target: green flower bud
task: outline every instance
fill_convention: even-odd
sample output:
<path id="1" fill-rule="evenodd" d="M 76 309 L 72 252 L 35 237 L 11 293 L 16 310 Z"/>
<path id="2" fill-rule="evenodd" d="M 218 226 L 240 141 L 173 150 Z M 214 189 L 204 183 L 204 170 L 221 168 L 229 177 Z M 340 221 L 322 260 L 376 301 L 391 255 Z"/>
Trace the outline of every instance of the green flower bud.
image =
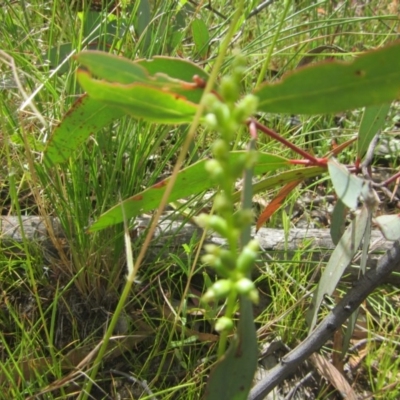
<path id="1" fill-rule="evenodd" d="M 208 289 L 204 295 L 202 296 L 201 301 L 201 302 L 206 303 L 214 302 L 216 300 L 214 291 L 212 289 Z"/>
<path id="2" fill-rule="evenodd" d="M 258 252 L 260 248 L 259 243 L 257 239 L 251 239 L 246 246 L 248 248 L 256 252 Z"/>
<path id="3" fill-rule="evenodd" d="M 247 151 L 247 152 L 240 154 L 240 155 L 235 161 L 235 163 L 230 166 L 232 175 L 235 179 L 242 176 L 244 170 L 250 168 L 252 168 L 257 161 L 258 156 L 257 155 L 256 151 Z"/>
<path id="4" fill-rule="evenodd" d="M 248 209 L 244 209 L 246 210 L 240 210 L 234 214 L 234 222 L 236 227 L 238 228 L 242 228 L 252 223 L 254 219 L 254 215 L 252 210 Z"/>
<path id="5" fill-rule="evenodd" d="M 246 274 L 250 272 L 254 265 L 256 258 L 257 260 L 258 253 L 254 251 L 250 248 L 246 246 L 242 251 L 237 259 L 237 270 L 244 274 Z"/>
<path id="6" fill-rule="evenodd" d="M 242 176 L 247 164 L 248 160 L 247 152 L 239 155 L 233 164 L 230 164 L 232 177 L 235 179 Z"/>
<path id="7" fill-rule="evenodd" d="M 229 270 L 231 271 L 235 269 L 236 267 L 236 259 L 232 253 L 228 250 L 224 249 L 222 249 L 220 255 L 220 260 L 223 265 L 227 270 L 228 272 Z"/>
<path id="8" fill-rule="evenodd" d="M 231 280 L 223 279 L 216 281 L 206 292 L 202 297 L 202 301 L 205 302 L 209 302 L 224 299 L 228 296 L 231 290 L 232 290 L 233 284 Z"/>
<path id="9" fill-rule="evenodd" d="M 259 291 L 258 293 L 257 289 L 255 289 L 251 291 L 250 292 L 247 296 L 254 304 L 258 304 L 259 302 Z"/>
<path id="10" fill-rule="evenodd" d="M 211 113 L 208 113 L 204 118 L 204 122 L 210 129 L 214 130 L 218 130 L 218 122 L 216 117 L 215 114 Z"/>
<path id="11" fill-rule="evenodd" d="M 233 103 L 236 102 L 240 95 L 240 90 L 238 85 L 234 78 L 231 76 L 226 76 L 221 79 L 220 89 L 221 95 L 224 100 L 229 103 Z"/>
<path id="12" fill-rule="evenodd" d="M 218 274 L 224 278 L 227 278 L 232 270 L 236 267 L 236 261 L 228 250 L 221 249 L 217 246 L 213 245 L 205 245 L 210 248 L 211 252 L 202 256 L 201 261 L 205 264 L 211 266 L 215 269 Z M 208 251 L 207 247 L 205 251 Z"/>
<path id="13" fill-rule="evenodd" d="M 239 128 L 239 126 L 234 118 L 231 118 L 225 122 L 225 124 L 220 126 L 219 129 L 220 132 L 225 141 L 229 142 L 232 141 L 237 132 Z"/>
<path id="14" fill-rule="evenodd" d="M 214 159 L 213 159 L 206 161 L 205 167 L 206 171 L 211 175 L 214 180 L 219 181 L 223 180 L 224 178 L 224 170 L 220 162 Z"/>
<path id="15" fill-rule="evenodd" d="M 220 279 L 214 283 L 210 290 L 213 290 L 216 299 L 224 299 L 228 296 L 232 289 L 233 285 L 232 281 L 227 279 Z"/>
<path id="16" fill-rule="evenodd" d="M 250 292 L 254 290 L 255 288 L 254 282 L 247 278 L 242 278 L 235 283 L 235 287 L 238 293 L 242 295 L 246 295 L 247 296 Z"/>
<path id="17" fill-rule="evenodd" d="M 218 139 L 213 143 L 212 148 L 213 154 L 215 158 L 225 160 L 229 157 L 229 147 L 225 140 L 219 139 Z"/>
<path id="18" fill-rule="evenodd" d="M 232 66 L 232 75 L 236 82 L 240 82 L 245 74 L 246 70 L 246 65 L 247 61 L 245 56 L 241 53 L 237 53 L 233 61 Z"/>
<path id="19" fill-rule="evenodd" d="M 240 84 L 246 72 L 246 67 L 244 64 L 243 66 L 237 67 L 233 70 L 232 75 L 233 78 L 238 85 Z"/>
<path id="20" fill-rule="evenodd" d="M 200 226 L 198 227 L 204 228 L 208 226 L 208 222 L 210 218 L 210 217 L 208 214 L 202 213 L 200 215 L 196 216 L 193 217 L 194 221 Z"/>
<path id="21" fill-rule="evenodd" d="M 215 266 L 219 260 L 219 257 L 216 256 L 212 254 L 206 254 L 201 257 L 201 261 L 205 264 L 211 266 Z"/>
<path id="22" fill-rule="evenodd" d="M 229 233 L 229 228 L 226 220 L 216 215 L 212 215 L 211 217 L 210 215 L 207 225 L 207 227 L 212 229 L 219 234 L 224 237 L 227 237 Z"/>
<path id="23" fill-rule="evenodd" d="M 208 93 L 205 99 L 206 109 L 210 111 L 210 112 L 214 112 L 214 108 L 215 108 L 217 103 L 220 103 L 220 101 L 216 96 L 216 95 L 212 93 Z"/>
<path id="24" fill-rule="evenodd" d="M 226 104 L 219 102 L 220 103 L 216 103 L 214 108 L 213 109 L 215 115 L 217 119 L 218 123 L 222 128 L 226 127 L 231 118 L 231 113 L 229 108 Z"/>
<path id="25" fill-rule="evenodd" d="M 239 294 L 243 295 L 249 298 L 253 303 L 257 304 L 259 301 L 259 294 L 254 284 L 250 279 L 246 278 L 241 278 L 240 280 L 235 283 L 235 287 Z"/>
<path id="26" fill-rule="evenodd" d="M 248 94 L 250 95 L 247 95 L 242 99 L 237 104 L 233 112 L 233 116 L 235 120 L 239 123 L 243 123 L 246 119 L 253 115 L 257 110 L 258 102 L 258 98 L 252 94 Z"/>
<path id="27" fill-rule="evenodd" d="M 218 193 L 215 198 L 214 200 L 214 204 L 215 210 L 221 213 L 226 212 L 232 212 L 232 207 L 231 203 L 224 193 Z"/>
<path id="28" fill-rule="evenodd" d="M 223 278 L 228 278 L 230 274 L 229 266 L 224 262 L 223 262 L 221 258 L 217 258 L 215 263 L 213 266 L 218 275 L 222 277 Z"/>
<path id="29" fill-rule="evenodd" d="M 226 331 L 230 331 L 233 329 L 234 325 L 232 319 L 231 319 L 227 317 L 223 316 L 216 321 L 215 326 L 215 330 L 218 332 Z"/>
<path id="30" fill-rule="evenodd" d="M 206 252 L 215 256 L 219 257 L 219 256 L 221 252 L 221 247 L 217 245 L 211 244 L 206 244 L 205 243 L 204 248 Z"/>

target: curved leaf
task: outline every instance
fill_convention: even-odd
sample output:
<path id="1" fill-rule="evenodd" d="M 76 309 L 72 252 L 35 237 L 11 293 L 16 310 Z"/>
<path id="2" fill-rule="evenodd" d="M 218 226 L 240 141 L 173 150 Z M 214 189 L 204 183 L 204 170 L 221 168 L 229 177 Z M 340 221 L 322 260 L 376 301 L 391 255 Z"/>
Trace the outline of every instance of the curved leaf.
<path id="1" fill-rule="evenodd" d="M 331 234 L 332 242 L 337 245 L 345 229 L 346 217 L 348 209 L 341 200 L 342 199 L 338 198 L 333 211 L 331 219 L 330 234 Z"/>
<path id="2" fill-rule="evenodd" d="M 307 320 L 309 324 L 311 333 L 316 323 L 318 311 L 325 295 L 331 296 L 345 270 L 348 266 L 357 251 L 364 236 L 369 216 L 369 212 L 367 207 L 363 206 L 361 213 L 357 214 L 350 224 L 346 229 L 332 253 L 328 263 L 322 275 L 318 285 L 314 292 L 312 302 L 307 313 Z M 364 244 L 369 246 L 369 243 Z"/>
<path id="3" fill-rule="evenodd" d="M 331 158 L 328 162 L 328 168 L 331 179 L 336 193 L 344 205 L 353 210 L 357 209 L 359 198 L 366 198 L 369 190 L 369 186 L 364 180 L 353 175 L 343 166 Z"/>
<path id="4" fill-rule="evenodd" d="M 387 103 L 382 105 L 374 106 L 370 106 L 365 109 L 361 123 L 358 135 L 358 156 L 360 160 L 363 157 L 367 150 L 370 143 L 379 130 L 381 130 L 385 123 L 385 119 L 390 109 L 391 103 Z"/>
<path id="5" fill-rule="evenodd" d="M 123 84 L 128 84 L 138 82 L 147 83 L 149 80 L 149 76 L 146 70 L 142 67 L 125 58 L 104 52 L 100 51 L 83 51 L 76 56 L 77 61 L 89 69 L 89 71 L 97 77 L 112 82 L 117 82 Z"/>
<path id="6" fill-rule="evenodd" d="M 137 60 L 134 63 L 144 67 L 150 75 L 159 80 L 168 78 L 169 82 L 179 83 L 179 86 L 171 87 L 169 90 L 184 96 L 189 100 L 195 103 L 199 103 L 203 93 L 203 88 L 194 84 L 194 77 L 197 76 L 206 82 L 208 80 L 209 76 L 204 70 L 195 64 L 187 60 L 177 58 L 161 56 L 157 56 L 148 60 Z"/>
<path id="7" fill-rule="evenodd" d="M 396 44 L 381 49 L 364 53 L 350 63 L 346 63 L 338 61 L 322 63 L 300 69 L 285 76 L 281 81 L 271 84 L 265 84 L 255 91 L 255 95 L 259 97 L 259 110 L 267 112 L 302 114 L 332 113 L 354 108 L 386 103 L 398 97 L 400 90 L 400 43 Z"/>
<path id="8" fill-rule="evenodd" d="M 146 69 L 151 75 L 156 75 L 154 74 L 161 73 L 167 75 L 172 78 L 182 80 L 186 82 L 193 82 L 193 76 L 197 75 L 204 80 L 207 80 L 209 76 L 204 70 L 195 64 L 190 61 L 184 59 L 162 56 L 156 56 L 149 60 L 146 59 L 136 60 L 135 63 L 140 65 Z"/>
<path id="9" fill-rule="evenodd" d="M 376 223 L 381 230 L 386 239 L 391 241 L 400 240 L 400 215 L 399 214 L 395 215 L 384 215 L 378 216 L 375 220 Z"/>
<path id="10" fill-rule="evenodd" d="M 268 221 L 268 220 L 282 205 L 287 196 L 289 195 L 298 184 L 302 182 L 302 180 L 295 180 L 285 185 L 278 193 L 269 203 L 265 208 L 258 218 L 256 226 L 256 230 L 258 231 L 264 223 Z"/>
<path id="11" fill-rule="evenodd" d="M 98 51 L 85 51 L 77 54 L 76 59 L 84 66 L 96 77 L 112 83 L 113 82 L 124 84 L 139 83 L 145 83 L 152 87 L 182 95 L 192 102 L 199 103 L 203 92 L 203 88 L 198 86 L 193 80 L 193 77 L 197 75 L 203 80 L 207 80 L 208 76 L 203 70 L 192 63 L 182 59 L 163 57 L 156 57 L 151 60 L 144 60 L 132 61 L 125 58 L 104 52 Z"/>
<path id="12" fill-rule="evenodd" d="M 66 161 L 87 139 L 92 134 L 98 131 L 105 126 L 109 125 L 113 120 L 122 117 L 126 112 L 119 108 L 109 106 L 86 95 L 82 95 L 74 104 L 64 117 L 60 124 L 54 129 L 47 144 L 44 154 L 44 162 L 49 165 L 54 165 Z"/>
<path id="13" fill-rule="evenodd" d="M 128 85 L 123 85 L 119 83 L 111 83 L 94 79 L 86 71 L 78 71 L 78 78 L 79 82 L 86 92 L 94 99 L 102 102 L 110 106 L 119 107 L 127 113 L 136 118 L 143 118 L 149 121 L 164 123 L 187 123 L 191 121 L 197 109 L 196 105 L 188 101 L 184 98 L 176 94 L 160 90 L 141 83 L 136 83 Z"/>
<path id="14" fill-rule="evenodd" d="M 134 217 L 144 212 L 157 208 L 164 194 L 165 190 L 170 178 L 168 178 L 129 198 L 125 200 L 105 213 L 90 227 L 90 231 L 97 231 L 124 221 L 124 215 L 128 218 Z M 192 195 L 196 194 L 215 186 L 214 180 L 207 174 L 205 167 L 207 160 L 202 160 L 178 172 L 179 173 L 175 185 L 168 201 L 174 201 Z M 261 152 L 258 156 L 258 162 L 254 169 L 254 174 L 260 174 L 278 169 L 289 165 L 288 161 L 281 157 Z M 235 159 L 241 156 L 244 152 L 232 152 L 232 158 Z"/>
<path id="15" fill-rule="evenodd" d="M 282 172 L 277 175 L 272 176 L 264 179 L 254 184 L 252 189 L 254 194 L 281 186 L 294 181 L 307 179 L 326 173 L 326 169 L 322 167 L 306 167 Z M 235 202 L 240 200 L 241 195 L 241 191 L 234 192 L 233 199 Z"/>

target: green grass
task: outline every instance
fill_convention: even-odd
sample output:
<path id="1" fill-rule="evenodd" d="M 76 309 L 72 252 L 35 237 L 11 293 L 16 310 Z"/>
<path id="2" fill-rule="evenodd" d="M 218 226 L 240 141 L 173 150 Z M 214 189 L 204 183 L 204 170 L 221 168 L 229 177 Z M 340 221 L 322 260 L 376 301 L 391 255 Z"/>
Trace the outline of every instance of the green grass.
<path id="1" fill-rule="evenodd" d="M 51 50 L 63 43 L 71 43 L 71 49 L 78 51 L 88 44 L 90 31 L 106 29 L 106 16 L 96 22 L 97 14 L 90 14 L 93 23 L 85 29 L 81 17 L 63 1 L 5 1 L 0 8 L 2 46 L 0 79 L 9 82 L 7 89 L 0 89 L 0 205 L 3 215 L 58 217 L 66 237 L 59 245 L 58 257 L 50 257 L 29 241 L 20 242 L 18 252 L 3 243 L 0 257 L 0 398 L 24 399 L 36 395 L 53 383 L 48 399 L 66 398 L 69 392 L 80 393 L 85 377 L 81 374 L 74 375 L 62 386 L 59 381 L 72 371 L 65 366 L 73 350 L 79 361 L 99 343 L 116 307 L 126 277 L 126 257 L 122 225 L 89 235 L 86 230 L 88 225 L 110 207 L 170 174 L 188 127 L 159 126 L 126 118 L 93 135 L 69 162 L 52 169 L 41 164 L 41 153 L 51 132 L 81 92 L 74 74 L 76 66 L 71 52 L 61 74 L 49 69 L 46 59 Z M 141 283 L 134 286 L 121 321 L 121 334 L 135 338 L 117 356 L 107 355 L 98 374 L 93 394 L 97 398 L 125 393 L 126 398 L 141 395 L 121 376 L 109 374 L 110 369 L 125 371 L 142 381 L 146 380 L 154 395 L 163 399 L 199 399 L 216 355 L 216 343 L 211 341 L 213 319 L 221 310 L 220 305 L 206 310 L 197 302 L 207 283 L 215 280 L 214 274 L 198 265 L 192 269 L 198 237 L 184 249 L 171 250 L 166 242 L 162 256 L 147 258 L 138 275 Z M 255 85 L 272 45 L 271 59 L 264 78 L 274 80 L 296 67 L 312 48 L 333 43 L 343 49 L 344 53 L 324 52 L 315 57 L 318 61 L 327 56 L 347 60 L 359 52 L 389 43 L 397 38 L 398 16 L 389 11 L 390 2 L 375 0 L 356 8 L 347 0 L 334 10 L 333 2 L 304 0 L 289 9 L 278 36 L 274 39 L 284 8 L 283 2 L 276 2 L 256 17 L 241 21 L 236 42 L 249 61 L 243 91 L 250 91 Z M 146 28 L 145 18 L 136 20 L 134 11 L 111 21 L 118 35 L 104 47 L 132 59 L 163 55 L 180 56 L 197 62 L 210 72 L 233 12 L 232 2 L 213 1 L 211 5 L 228 19 L 226 20 L 206 8 L 187 5 L 177 14 L 177 2 L 153 0 L 150 5 L 151 21 Z M 312 289 L 309 279 L 318 262 L 312 261 L 312 253 L 300 249 L 283 260 L 270 259 L 268 266 L 260 265 L 259 284 L 265 306 L 257 309 L 256 319 L 261 345 L 279 337 L 292 348 L 308 333 L 305 321 L 306 295 Z M 400 350 L 395 336 L 398 331 L 398 289 L 391 287 L 377 291 L 368 302 L 366 313 L 368 338 L 379 336 L 385 340 L 368 343 L 368 352 L 355 379 L 355 389 L 376 392 L 376 398 L 398 399 L 396 384 L 398 365 L 392 356 Z M 332 138 L 342 142 L 356 135 L 361 113 L 357 110 L 343 114 L 343 127 L 337 126 L 333 116 L 300 117 L 296 126 L 290 124 L 289 116 L 263 115 L 269 126 L 302 147 L 322 156 L 330 150 Z M 207 57 L 201 57 L 193 44 L 191 21 L 197 16 L 209 26 L 210 44 Z M 207 156 L 213 136 L 200 127 L 185 163 Z M 257 148 L 287 157 L 294 157 L 290 151 L 260 135 Z M 133 255 L 137 256 L 143 239 L 132 234 Z M 351 148 L 341 155 L 341 162 L 354 161 L 355 148 Z M 278 213 L 269 224 L 277 227 L 286 217 Z M 222 74 L 228 72 L 232 59 L 230 52 L 221 70 Z M 194 210 L 207 203 L 200 196 L 191 203 Z M 317 396 L 324 399 L 333 389 L 327 384 Z M 236 145 L 247 143 L 247 133 L 242 131 Z M 295 195 L 288 202 L 286 210 L 294 209 Z M 14 83 L 13 72 L 20 79 L 19 87 Z M 193 332 L 201 332 L 200 339 L 193 340 Z M 109 350 L 119 346 L 111 344 Z"/>

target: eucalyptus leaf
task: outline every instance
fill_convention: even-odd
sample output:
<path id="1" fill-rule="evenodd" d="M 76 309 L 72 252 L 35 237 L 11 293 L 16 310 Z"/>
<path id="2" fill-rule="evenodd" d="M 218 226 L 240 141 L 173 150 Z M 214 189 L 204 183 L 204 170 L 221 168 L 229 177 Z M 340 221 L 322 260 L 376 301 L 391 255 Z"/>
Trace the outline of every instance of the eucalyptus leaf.
<path id="1" fill-rule="evenodd" d="M 385 119 L 387 115 L 391 105 L 391 103 L 388 103 L 380 105 L 374 106 L 370 106 L 365 108 L 358 135 L 358 149 L 357 149 L 359 160 L 363 157 L 367 150 L 371 142 L 374 137 L 383 127 L 385 123 Z"/>
<path id="2" fill-rule="evenodd" d="M 170 178 L 166 179 L 127 199 L 106 212 L 90 227 L 90 231 L 97 231 L 118 223 L 122 222 L 125 214 L 127 218 L 132 218 L 144 212 L 157 208 L 164 194 L 165 190 Z M 205 190 L 212 188 L 215 184 L 212 178 L 206 171 L 205 166 L 208 160 L 204 159 L 185 168 L 179 172 L 172 192 L 168 201 L 174 201 L 191 195 L 198 194 Z M 284 158 L 266 153 L 258 153 L 258 161 L 254 168 L 254 174 L 258 175 L 269 171 L 273 171 L 289 165 L 288 161 Z M 232 160 L 240 158 L 245 152 L 240 151 L 231 153 Z"/>
<path id="3" fill-rule="evenodd" d="M 347 211 L 346 207 L 339 197 L 336 203 L 332 214 L 330 230 L 332 241 L 335 245 L 337 245 L 345 229 L 346 215 Z"/>
<path id="4" fill-rule="evenodd" d="M 49 165 L 55 165 L 66 161 L 82 145 L 83 145 L 90 135 L 97 132 L 102 128 L 108 125 L 114 120 L 123 116 L 126 112 L 119 108 L 109 106 L 86 95 L 83 95 L 76 101 L 58 126 L 54 129 L 46 146 L 44 154 L 44 162 Z"/>
<path id="5" fill-rule="evenodd" d="M 376 223 L 381 230 L 387 240 L 395 241 L 396 240 L 400 240 L 400 214 L 394 215 L 384 215 L 378 216 L 375 220 Z"/>
<path id="6" fill-rule="evenodd" d="M 349 208 L 353 210 L 357 208 L 360 198 L 364 198 L 368 196 L 369 187 L 364 180 L 353 175 L 343 166 L 333 159 L 328 160 L 328 169 L 335 191 L 339 199 Z"/>
<path id="7" fill-rule="evenodd" d="M 265 112 L 299 114 L 309 114 L 332 113 L 362 107 L 387 103 L 398 97 L 400 86 L 400 42 L 396 43 L 377 50 L 370 51 L 363 54 L 350 63 L 335 61 L 324 62 L 299 69 L 284 76 L 282 80 L 276 83 L 266 83 L 254 92 L 259 98 L 259 110 Z"/>
<path id="8" fill-rule="evenodd" d="M 325 295 L 331 296 L 345 270 L 358 250 L 365 233 L 369 215 L 369 211 L 367 207 L 363 206 L 360 212 L 353 219 L 351 223 L 346 229 L 339 242 L 332 253 L 328 263 L 314 292 L 312 302 L 306 316 L 311 332 L 316 325 L 318 312 L 321 304 Z"/>
<path id="9" fill-rule="evenodd" d="M 77 74 L 79 82 L 86 92 L 94 99 L 100 101 L 105 105 L 114 107 L 118 107 L 126 113 L 136 118 L 142 118 L 148 121 L 164 123 L 170 123 L 177 124 L 190 122 L 196 113 L 197 107 L 196 105 L 188 101 L 183 97 L 171 92 L 164 91 L 145 84 L 136 83 L 128 85 L 107 82 L 94 79 L 86 72 L 81 71 Z"/>

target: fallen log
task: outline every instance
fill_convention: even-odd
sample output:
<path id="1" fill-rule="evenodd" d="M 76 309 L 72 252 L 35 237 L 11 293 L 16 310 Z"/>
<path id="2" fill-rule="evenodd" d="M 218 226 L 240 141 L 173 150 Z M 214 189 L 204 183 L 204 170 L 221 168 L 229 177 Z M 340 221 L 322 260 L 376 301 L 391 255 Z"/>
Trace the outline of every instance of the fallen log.
<path id="1" fill-rule="evenodd" d="M 293 228 L 287 233 L 279 229 L 262 228 L 256 233 L 253 227 L 252 236 L 258 239 L 262 249 L 261 254 L 267 254 L 276 259 L 281 259 L 285 256 L 289 261 L 291 255 L 300 249 L 305 255 L 312 251 L 313 259 L 323 261 L 327 260 L 331 252 L 335 247 L 331 239 L 329 229 L 305 229 Z M 51 254 L 57 254 L 56 246 L 50 238 L 49 231 L 46 224 L 50 224 L 54 237 L 64 243 L 68 243 L 59 220 L 55 218 L 48 218 L 46 223 L 44 218 L 36 216 L 27 216 L 21 217 L 21 225 L 19 218 L 14 216 L 0 216 L 0 237 L 2 248 L 10 248 L 14 245 L 22 242 L 24 237 L 37 244 Z M 151 254 L 158 257 L 182 249 L 182 245 L 190 242 L 195 233 L 199 239 L 203 232 L 200 228 L 193 224 L 184 221 L 178 218 L 174 219 L 170 215 L 158 224 L 150 249 Z M 371 235 L 370 253 L 367 268 L 375 268 L 378 257 L 392 247 L 392 242 L 387 241 L 379 230 L 374 230 Z M 136 237 L 144 235 L 152 217 L 140 217 L 135 220 L 133 232 Z M 224 239 L 213 233 L 207 233 L 206 242 L 221 245 L 225 244 Z M 388 282 L 400 285 L 400 270 L 393 273 Z M 356 262 L 348 271 L 353 277 L 358 274 Z"/>

